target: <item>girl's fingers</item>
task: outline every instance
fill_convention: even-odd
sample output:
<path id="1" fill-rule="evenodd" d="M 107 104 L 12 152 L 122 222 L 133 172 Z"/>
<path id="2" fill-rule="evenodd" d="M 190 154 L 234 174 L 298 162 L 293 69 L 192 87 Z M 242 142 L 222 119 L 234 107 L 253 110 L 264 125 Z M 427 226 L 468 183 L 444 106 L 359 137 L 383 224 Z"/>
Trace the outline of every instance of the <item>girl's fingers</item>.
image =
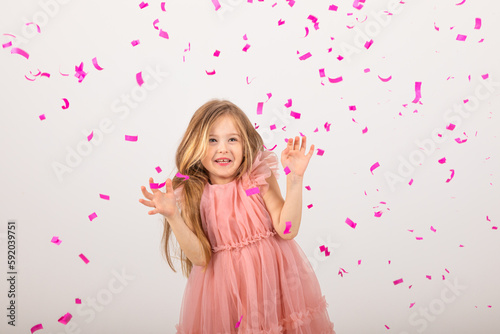
<path id="1" fill-rule="evenodd" d="M 302 140 L 301 151 L 302 151 L 304 152 L 306 148 L 306 136 L 304 136 L 303 138 L 302 136 Z"/>
<path id="2" fill-rule="evenodd" d="M 139 199 L 140 203 L 141 203 L 146 206 L 150 207 L 154 207 L 154 206 L 153 202 L 149 201 L 146 201 L 142 199 Z"/>
<path id="3" fill-rule="evenodd" d="M 143 186 L 141 186 L 141 190 L 143 194 L 147 199 L 151 200 L 154 197 L 148 192 L 147 192 L 146 188 Z"/>

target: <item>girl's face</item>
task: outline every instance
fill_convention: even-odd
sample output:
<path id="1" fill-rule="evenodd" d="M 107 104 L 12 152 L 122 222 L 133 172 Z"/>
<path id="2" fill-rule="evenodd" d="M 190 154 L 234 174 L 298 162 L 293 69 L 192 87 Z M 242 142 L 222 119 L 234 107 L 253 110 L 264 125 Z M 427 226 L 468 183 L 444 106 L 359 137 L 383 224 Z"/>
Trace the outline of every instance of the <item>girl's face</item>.
<path id="1" fill-rule="evenodd" d="M 208 147 L 207 153 L 201 162 L 208 171 L 211 184 L 225 184 L 231 182 L 236 175 L 236 171 L 242 163 L 243 155 L 242 139 L 235 126 L 232 116 L 228 115 L 223 115 L 213 125 L 209 132 Z M 229 160 L 229 162 L 225 161 L 219 162 L 220 159 Z"/>

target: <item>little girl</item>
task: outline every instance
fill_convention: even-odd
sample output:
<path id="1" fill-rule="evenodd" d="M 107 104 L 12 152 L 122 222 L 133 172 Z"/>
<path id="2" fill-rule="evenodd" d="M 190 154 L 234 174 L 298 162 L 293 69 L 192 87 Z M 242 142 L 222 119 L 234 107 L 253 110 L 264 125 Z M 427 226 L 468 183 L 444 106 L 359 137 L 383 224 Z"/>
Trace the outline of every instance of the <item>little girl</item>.
<path id="1" fill-rule="evenodd" d="M 286 201 L 282 196 L 277 180 L 279 168 L 277 154 L 263 149 L 263 140 L 243 111 L 231 102 L 224 100 L 211 100 L 199 108 L 193 116 L 176 153 L 177 176 L 165 181 L 166 193 L 161 192 L 150 177 L 151 194 L 142 186 L 142 192 L 148 201 L 140 199 L 140 203 L 155 209 L 148 213 L 164 215 L 164 231 L 162 242 L 168 263 L 174 271 L 169 252 L 168 244 L 172 230 L 179 244 L 183 273 L 188 279 L 184 293 L 179 322 L 176 326 L 177 334 L 228 334 L 237 333 L 282 334 L 336 334 L 327 312 L 327 302 L 321 291 L 318 280 L 306 256 L 294 239 L 298 233 L 301 220 L 303 176 L 314 150 L 314 145 L 306 152 L 306 137 L 288 140 L 286 149 L 281 152 L 281 162 L 287 178 Z"/>

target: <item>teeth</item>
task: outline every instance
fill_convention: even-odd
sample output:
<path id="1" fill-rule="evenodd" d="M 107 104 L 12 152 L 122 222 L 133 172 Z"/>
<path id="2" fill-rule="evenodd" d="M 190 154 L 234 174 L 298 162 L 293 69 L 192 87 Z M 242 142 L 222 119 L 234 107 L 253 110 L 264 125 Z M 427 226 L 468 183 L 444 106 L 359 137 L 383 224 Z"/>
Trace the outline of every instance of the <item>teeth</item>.
<path id="1" fill-rule="evenodd" d="M 218 162 L 228 162 L 231 160 L 215 160 Z"/>

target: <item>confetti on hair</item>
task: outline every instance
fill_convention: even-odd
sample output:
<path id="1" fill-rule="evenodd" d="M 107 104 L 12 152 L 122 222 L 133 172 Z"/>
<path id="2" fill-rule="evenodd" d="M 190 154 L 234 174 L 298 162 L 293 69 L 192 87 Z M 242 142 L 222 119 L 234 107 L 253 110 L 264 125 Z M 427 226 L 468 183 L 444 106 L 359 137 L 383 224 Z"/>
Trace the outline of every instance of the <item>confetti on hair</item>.
<path id="1" fill-rule="evenodd" d="M 138 140 L 138 136 L 135 136 L 125 135 L 125 140 L 127 141 L 131 141 L 136 142 Z"/>
<path id="2" fill-rule="evenodd" d="M 180 178 L 184 178 L 184 180 L 190 179 L 189 178 L 189 176 L 188 175 L 184 175 L 178 172 L 176 175 L 176 177 Z"/>
<path id="3" fill-rule="evenodd" d="M 84 256 L 86 255 L 80 254 L 79 256 L 87 265 L 89 262 L 89 260 Z"/>
<path id="4" fill-rule="evenodd" d="M 65 325 L 72 319 L 72 315 L 70 313 L 66 313 L 65 315 L 58 319 L 59 322 Z"/>
<path id="5" fill-rule="evenodd" d="M 62 241 L 57 237 L 59 236 L 54 236 L 51 240 L 51 242 L 57 245 L 60 245 Z"/>
<path id="6" fill-rule="evenodd" d="M 380 167 L 379 162 L 374 163 L 370 168 L 370 172 L 372 173 L 373 176 L 373 170 L 374 170 L 379 167 Z"/>
<path id="7" fill-rule="evenodd" d="M 451 173 L 451 174 L 450 178 L 446 180 L 446 183 L 450 182 L 453 178 L 454 176 L 454 169 L 450 169 Z"/>
<path id="8" fill-rule="evenodd" d="M 38 324 L 34 326 L 31 328 L 31 332 L 32 334 L 36 331 L 41 330 L 39 329 L 43 329 L 43 327 L 41 323 L 39 324 Z"/>
<path id="9" fill-rule="evenodd" d="M 354 229 L 356 227 L 357 223 L 354 223 L 350 218 L 346 218 L 346 219 L 345 223 L 349 225 L 350 227 Z"/>

